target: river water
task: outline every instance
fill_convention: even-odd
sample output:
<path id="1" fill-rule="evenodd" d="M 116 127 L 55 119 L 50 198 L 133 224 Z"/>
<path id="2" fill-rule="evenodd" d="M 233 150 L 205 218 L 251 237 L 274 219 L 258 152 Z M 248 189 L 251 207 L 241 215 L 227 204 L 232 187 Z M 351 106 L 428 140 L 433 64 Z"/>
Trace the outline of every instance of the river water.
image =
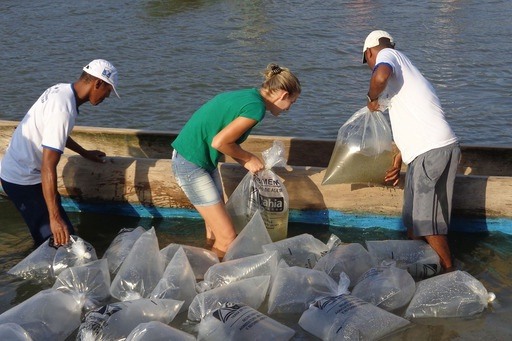
<path id="1" fill-rule="evenodd" d="M 77 78 L 83 65 L 96 58 L 110 59 L 119 69 L 121 100 L 109 99 L 98 107 L 83 105 L 77 124 L 84 125 L 178 131 L 198 106 L 218 92 L 260 85 L 262 69 L 271 61 L 288 67 L 298 75 L 303 85 L 303 94 L 292 110 L 279 118 L 268 117 L 252 133 L 335 139 L 338 129 L 347 118 L 365 104 L 370 70 L 361 63 L 362 44 L 367 34 L 374 29 L 386 29 L 396 38 L 397 48 L 404 51 L 434 85 L 454 130 L 464 144 L 512 145 L 512 136 L 510 132 L 512 72 L 508 56 L 512 55 L 512 2 L 508 0 L 480 1 L 476 0 L 398 1 L 374 0 L 347 1 L 337 0 L 155 0 L 77 1 L 59 0 L 35 2 L 30 0 L 3 0 L 0 4 L 0 68 L 2 75 L 0 86 L 0 119 L 19 120 L 46 87 L 58 82 L 71 82 Z"/>
<path id="2" fill-rule="evenodd" d="M 339 127 L 356 111 L 365 105 L 370 69 L 360 61 L 363 40 L 372 29 L 386 29 L 396 38 L 398 48 L 406 53 L 436 88 L 449 121 L 463 144 L 512 146 L 510 123 L 512 119 L 512 70 L 509 59 L 512 54 L 512 2 L 508 0 L 483 1 L 469 0 L 422 1 L 390 0 L 337 1 L 333 0 L 176 0 L 54 1 L 4 0 L 0 2 L 0 71 L 0 119 L 20 120 L 42 91 L 54 83 L 75 81 L 83 66 L 96 57 L 113 61 L 120 73 L 120 99 L 110 98 L 97 107 L 83 104 L 77 125 L 179 131 L 196 108 L 218 92 L 259 85 L 261 81 L 260 73 L 270 61 L 292 68 L 303 84 L 303 94 L 291 111 L 278 118 L 269 116 L 252 133 L 319 138 L 335 138 Z M 469 320 L 453 319 L 418 324 L 393 339 L 478 340 L 484 339 L 501 340 L 511 338 L 512 275 L 510 271 L 512 241 L 509 235 L 492 233 L 488 235 L 450 235 L 455 255 L 461 267 L 483 282 L 487 289 L 496 293 L 498 300 L 481 315 Z M 202 242 L 203 230 L 198 221 L 139 220 L 135 218 L 71 213 L 71 218 L 78 228 L 82 237 L 93 244 L 101 256 L 119 228 L 141 225 L 147 228 L 156 227 L 160 243 L 179 242 L 195 245 Z M 9 201 L 0 199 L 0 313 L 26 299 L 42 288 L 32 283 L 11 278 L 4 273 L 31 252 L 31 244 L 27 229 Z M 347 232 L 337 231 L 343 241 L 362 242 L 367 239 L 406 238 L 397 232 L 376 230 Z M 332 231 L 322 229 L 315 235 L 324 241 Z M 297 325 L 298 339 L 311 339 Z M 292 231 L 296 234 L 309 230 L 295 226 Z"/>

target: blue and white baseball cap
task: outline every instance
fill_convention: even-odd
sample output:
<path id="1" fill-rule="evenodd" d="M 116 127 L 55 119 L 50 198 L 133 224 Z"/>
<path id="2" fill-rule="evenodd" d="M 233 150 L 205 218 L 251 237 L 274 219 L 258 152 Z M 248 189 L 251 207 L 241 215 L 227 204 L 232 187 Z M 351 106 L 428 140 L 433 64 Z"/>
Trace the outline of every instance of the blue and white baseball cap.
<path id="1" fill-rule="evenodd" d="M 363 48 L 362 63 L 366 63 L 365 55 L 364 54 L 368 48 L 371 48 L 379 45 L 379 39 L 382 38 L 387 38 L 391 41 L 390 42 L 394 44 L 394 40 L 392 36 L 387 32 L 382 30 L 375 30 L 370 33 L 365 40 Z"/>
<path id="2" fill-rule="evenodd" d="M 93 76 L 97 78 L 102 80 L 111 85 L 117 97 L 120 98 L 120 97 L 116 89 L 118 82 L 118 73 L 116 68 L 109 61 L 102 59 L 95 59 L 83 68 L 83 72 L 84 71 Z"/>

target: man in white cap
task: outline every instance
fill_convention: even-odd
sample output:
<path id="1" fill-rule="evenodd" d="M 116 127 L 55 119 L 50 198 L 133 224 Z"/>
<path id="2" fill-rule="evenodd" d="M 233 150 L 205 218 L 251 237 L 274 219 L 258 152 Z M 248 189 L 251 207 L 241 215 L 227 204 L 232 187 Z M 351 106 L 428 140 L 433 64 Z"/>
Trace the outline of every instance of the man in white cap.
<path id="1" fill-rule="evenodd" d="M 402 216 L 409 238 L 426 240 L 440 257 L 441 265 L 445 271 L 450 271 L 453 267 L 447 236 L 451 213 L 454 182 L 460 155 L 460 150 L 457 138 L 447 122 L 439 100 L 432 86 L 404 54 L 394 49 L 396 43 L 390 33 L 378 29 L 369 34 L 364 42 L 362 62 L 367 64 L 373 70 L 367 95 L 367 107 L 372 111 L 376 111 L 384 103 L 388 103 L 389 114 L 394 140 L 400 152 L 395 158 L 393 166 L 386 174 L 385 181 L 398 185 L 402 161 L 408 165 L 404 188 L 404 200 Z"/>
<path id="2" fill-rule="evenodd" d="M 15 130 L 5 154 L 0 164 L 0 179 L 4 191 L 12 201 L 23 217 L 37 246 L 53 235 L 53 241 L 56 246 L 68 243 L 70 234 L 74 233 L 73 227 L 61 204 L 60 196 L 57 190 L 57 165 L 66 147 L 88 159 L 97 162 L 104 162 L 105 152 L 84 149 L 69 136 L 75 124 L 79 106 L 86 102 L 97 105 L 110 95 L 112 90 L 117 94 L 117 69 L 109 62 L 102 59 L 95 59 L 83 68 L 83 72 L 77 81 L 71 84 L 61 83 L 48 88 L 31 107 Z"/>

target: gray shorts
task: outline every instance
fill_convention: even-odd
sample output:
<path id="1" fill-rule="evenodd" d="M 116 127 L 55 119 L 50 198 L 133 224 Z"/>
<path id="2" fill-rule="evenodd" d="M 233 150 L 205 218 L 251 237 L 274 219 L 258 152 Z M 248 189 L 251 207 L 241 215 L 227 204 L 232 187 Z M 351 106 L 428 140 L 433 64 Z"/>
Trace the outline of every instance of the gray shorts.
<path id="1" fill-rule="evenodd" d="M 434 235 L 447 235 L 451 214 L 454 182 L 461 153 L 458 142 L 447 146 L 431 150 L 420 155 L 413 160 L 408 166 L 405 182 L 404 195 L 404 200 L 402 216 L 405 227 L 412 230 L 415 237 Z"/>

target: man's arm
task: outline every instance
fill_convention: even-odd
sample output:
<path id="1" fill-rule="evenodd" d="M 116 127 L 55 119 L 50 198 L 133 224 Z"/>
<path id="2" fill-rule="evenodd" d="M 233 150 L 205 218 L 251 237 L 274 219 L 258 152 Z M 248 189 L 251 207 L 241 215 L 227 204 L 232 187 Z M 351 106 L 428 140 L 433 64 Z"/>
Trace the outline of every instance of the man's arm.
<path id="1" fill-rule="evenodd" d="M 70 137 L 68 137 L 66 143 L 66 147 L 84 157 L 85 158 L 95 162 L 99 162 L 101 163 L 105 162 L 105 156 L 107 155 L 103 152 L 98 150 L 86 150 Z"/>
<path id="2" fill-rule="evenodd" d="M 392 74 L 392 69 L 390 65 L 384 64 L 378 64 L 375 68 L 372 74 L 368 93 L 368 97 L 369 97 L 367 106 L 371 111 L 375 111 L 379 110 L 378 98 L 383 91 L 386 87 L 389 78 Z"/>
<path id="3" fill-rule="evenodd" d="M 57 187 L 57 165 L 60 160 L 61 154 L 58 152 L 47 148 L 43 148 L 43 157 L 41 169 L 42 188 L 49 215 L 50 224 L 50 228 L 54 238 L 55 245 L 63 245 L 69 243 L 69 233 L 67 225 L 60 215 Z"/>

